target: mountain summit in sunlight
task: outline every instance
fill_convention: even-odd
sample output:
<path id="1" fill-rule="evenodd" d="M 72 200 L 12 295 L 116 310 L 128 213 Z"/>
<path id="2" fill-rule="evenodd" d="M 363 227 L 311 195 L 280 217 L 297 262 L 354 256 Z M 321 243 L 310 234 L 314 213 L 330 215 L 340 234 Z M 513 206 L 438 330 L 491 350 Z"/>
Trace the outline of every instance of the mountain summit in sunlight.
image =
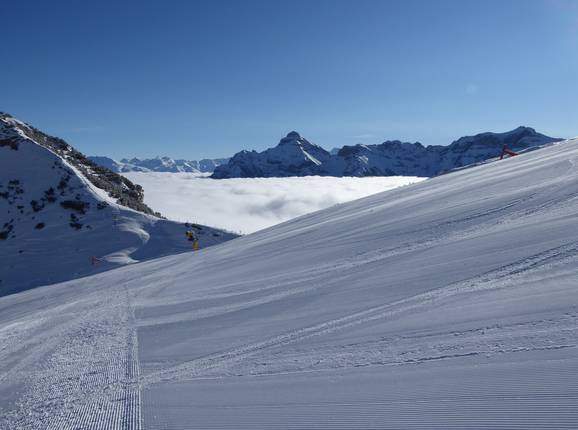
<path id="1" fill-rule="evenodd" d="M 292 131 L 282 138 L 276 147 L 260 152 L 244 150 L 234 155 L 227 163 L 217 167 L 211 177 L 217 179 L 240 177 L 283 177 L 316 175 L 324 164 L 331 158 L 329 152 L 317 145 L 311 143 L 301 136 L 298 132 Z"/>
<path id="2" fill-rule="evenodd" d="M 160 172 L 183 173 L 212 173 L 217 166 L 228 162 L 227 158 L 194 160 L 174 159 L 165 156 L 163 157 L 158 156 L 154 158 L 147 159 L 131 158 L 132 159 L 123 158 L 118 161 L 106 156 L 89 156 L 89 159 L 98 165 L 105 167 L 117 173 L 138 172 Z"/>
<path id="3" fill-rule="evenodd" d="M 241 151 L 231 158 L 227 164 L 216 167 L 212 177 L 216 179 L 248 177 L 276 177 L 317 175 L 322 176 L 352 176 L 356 177 L 371 176 L 409 176 L 430 177 L 457 168 L 481 162 L 499 156 L 504 144 L 514 151 L 528 150 L 549 143 L 561 140 L 543 135 L 528 127 L 520 127 L 505 133 L 485 133 L 463 137 L 447 146 L 424 146 L 419 143 L 408 143 L 395 140 L 373 145 L 363 145 L 345 146 L 330 152 L 308 141 L 295 132 L 291 132 L 275 147 L 262 152 L 250 151 Z"/>

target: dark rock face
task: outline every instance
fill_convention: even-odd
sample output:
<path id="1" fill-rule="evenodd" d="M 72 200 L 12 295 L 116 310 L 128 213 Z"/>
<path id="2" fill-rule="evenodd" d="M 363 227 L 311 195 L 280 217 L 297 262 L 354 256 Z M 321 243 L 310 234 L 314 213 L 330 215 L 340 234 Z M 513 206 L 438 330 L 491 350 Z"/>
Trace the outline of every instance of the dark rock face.
<path id="1" fill-rule="evenodd" d="M 56 137 L 50 136 L 31 126 L 14 120 L 11 116 L 5 113 L 0 113 L 0 120 L 5 130 L 13 129 L 13 135 L 9 139 L 16 142 L 22 137 L 16 132 L 16 128 L 29 139 L 40 145 L 49 149 L 64 159 L 77 169 L 95 186 L 106 191 L 112 197 L 117 199 L 118 203 L 143 213 L 160 216 L 143 202 L 144 193 L 141 186 L 133 183 L 126 178 L 110 170 L 95 163 L 61 139 Z M 67 186 L 63 182 L 62 187 Z"/>
<path id="2" fill-rule="evenodd" d="M 217 167 L 211 178 L 302 176 L 312 175 L 329 176 L 413 176 L 430 177 L 457 168 L 481 162 L 499 156 L 503 145 L 507 144 L 510 149 L 517 152 L 538 147 L 545 144 L 561 140 L 543 135 L 528 127 L 518 127 L 517 129 L 504 133 L 483 133 L 473 136 L 462 137 L 448 146 L 424 146 L 419 142 L 411 143 L 394 140 L 375 145 L 359 145 L 345 146 L 339 150 L 333 149 L 330 154 L 322 148 L 309 142 L 293 130 L 275 147 L 259 153 L 255 151 L 241 151 L 229 160 L 228 164 Z"/>

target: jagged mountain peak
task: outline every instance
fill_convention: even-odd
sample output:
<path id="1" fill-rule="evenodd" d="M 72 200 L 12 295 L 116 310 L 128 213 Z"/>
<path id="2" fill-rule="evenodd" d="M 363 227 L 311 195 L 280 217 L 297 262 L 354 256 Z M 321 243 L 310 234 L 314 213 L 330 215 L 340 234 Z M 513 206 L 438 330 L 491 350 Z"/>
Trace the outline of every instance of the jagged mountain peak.
<path id="1" fill-rule="evenodd" d="M 302 138 L 300 134 L 299 133 L 295 131 L 292 131 L 288 133 L 285 138 L 282 139 L 282 141 L 285 140 L 299 140 Z"/>
<path id="2" fill-rule="evenodd" d="M 315 175 L 320 165 L 329 160 L 331 156 L 329 152 L 321 147 L 310 142 L 295 131 L 291 131 L 285 137 L 281 139 L 278 145 L 261 152 L 243 150 L 237 153 L 228 163 L 217 167 L 211 177 L 220 179 L 236 177 L 281 177 Z"/>
<path id="3" fill-rule="evenodd" d="M 518 127 L 511 131 L 510 133 L 514 132 L 514 133 L 518 132 L 522 132 L 537 133 L 535 129 L 531 127 L 525 126 L 518 126 Z"/>
<path id="4" fill-rule="evenodd" d="M 291 131 L 283 138 L 279 142 L 278 146 L 296 146 L 302 148 L 307 151 L 308 150 L 316 151 L 329 154 L 330 153 L 318 145 L 314 144 L 303 137 L 296 131 Z"/>

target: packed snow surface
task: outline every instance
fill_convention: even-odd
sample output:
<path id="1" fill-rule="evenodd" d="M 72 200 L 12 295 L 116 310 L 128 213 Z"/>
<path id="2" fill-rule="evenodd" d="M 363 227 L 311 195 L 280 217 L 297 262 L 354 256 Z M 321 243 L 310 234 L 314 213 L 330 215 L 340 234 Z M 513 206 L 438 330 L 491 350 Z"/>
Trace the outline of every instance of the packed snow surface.
<path id="1" fill-rule="evenodd" d="M 155 172 L 139 173 L 131 172 L 122 174 L 145 188 L 145 201 L 171 219 L 184 222 L 191 221 L 245 234 L 253 232 L 311 212 L 419 181 L 425 179 L 414 177 L 368 177 L 364 178 L 346 177 L 341 178 L 312 176 L 306 177 L 264 178 L 242 178 L 215 180 L 199 175 L 188 173 L 159 173 Z"/>
<path id="2" fill-rule="evenodd" d="M 93 276 L 0 298 L 0 429 L 266 429 L 279 428 L 448 429 L 576 429 L 578 425 L 578 166 L 578 140 L 571 140 L 513 158 L 466 169 L 318 212 L 196 253 L 176 255 L 124 267 Z"/>

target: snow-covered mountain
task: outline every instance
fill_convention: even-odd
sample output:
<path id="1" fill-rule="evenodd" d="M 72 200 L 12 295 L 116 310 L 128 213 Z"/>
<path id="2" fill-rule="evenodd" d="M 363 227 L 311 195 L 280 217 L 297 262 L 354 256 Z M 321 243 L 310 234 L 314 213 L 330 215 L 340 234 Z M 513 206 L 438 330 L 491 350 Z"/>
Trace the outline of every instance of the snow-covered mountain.
<path id="1" fill-rule="evenodd" d="M 109 269 L 116 266 L 191 249 L 191 245 L 185 238 L 186 225 L 162 219 L 143 203 L 143 188 L 125 178 L 92 162 L 64 141 L 47 135 L 7 114 L 0 113 L 0 262 L 0 296 L 29 288 L 74 278 Z M 202 246 L 208 246 L 235 237 L 230 234 L 198 225 Z"/>
<path id="2" fill-rule="evenodd" d="M 274 177 L 305 176 L 317 174 L 323 164 L 332 157 L 326 150 L 319 146 L 313 144 L 303 138 L 297 132 L 293 131 L 282 139 L 276 147 L 260 152 L 244 150 L 234 155 L 228 163 L 217 167 L 211 177 L 219 179 L 223 178 Z"/>
<path id="3" fill-rule="evenodd" d="M 217 166 L 228 163 L 228 158 L 218 159 L 186 160 L 179 159 L 175 160 L 168 157 L 158 157 L 150 159 L 142 159 L 136 158 L 128 159 L 124 158 L 119 161 L 113 159 L 105 156 L 88 156 L 90 160 L 99 165 L 107 168 L 117 173 L 136 172 L 171 172 L 176 173 L 180 172 L 201 173 L 212 173 Z"/>
<path id="4" fill-rule="evenodd" d="M 295 132 L 291 132 L 277 146 L 260 153 L 253 151 L 241 151 L 231 158 L 228 163 L 215 168 L 212 178 L 296 176 L 318 175 L 323 176 L 415 176 L 430 177 L 457 168 L 473 164 L 499 156 L 505 143 L 512 151 L 520 151 L 561 140 L 543 135 L 528 127 L 520 127 L 507 133 L 483 133 L 473 136 L 462 137 L 448 146 L 424 146 L 419 143 L 411 143 L 396 141 L 389 141 L 376 145 L 363 145 L 345 146 L 338 151 L 333 150 L 329 152 L 318 146 L 310 143 Z"/>
<path id="5" fill-rule="evenodd" d="M 167 257 L 0 299 L 0 428 L 25 430 L 43 428 L 178 429 L 356 429 L 576 429 L 578 381 L 578 138 L 504 160 L 455 171 L 422 182 L 323 210 L 197 253 Z"/>

